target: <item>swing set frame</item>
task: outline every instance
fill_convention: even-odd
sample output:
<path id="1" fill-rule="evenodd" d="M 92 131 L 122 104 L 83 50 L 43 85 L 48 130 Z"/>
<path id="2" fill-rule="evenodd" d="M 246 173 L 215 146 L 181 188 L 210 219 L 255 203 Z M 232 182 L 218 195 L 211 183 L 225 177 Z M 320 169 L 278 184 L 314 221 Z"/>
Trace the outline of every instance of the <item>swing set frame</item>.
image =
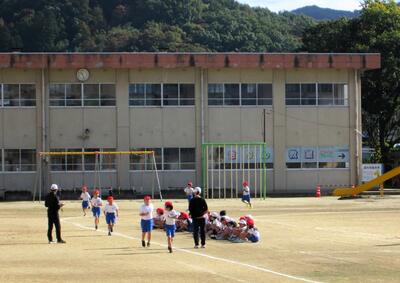
<path id="1" fill-rule="evenodd" d="M 88 152 L 83 151 L 69 152 L 64 151 L 62 152 L 58 151 L 38 152 L 40 163 L 36 177 L 34 190 L 33 197 L 33 201 L 35 201 L 37 196 L 39 203 L 42 199 L 42 193 L 44 184 L 43 167 L 48 165 L 47 161 L 44 166 L 43 162 L 47 157 L 56 156 L 91 155 L 95 155 L 95 169 L 94 167 L 95 176 L 94 187 L 98 187 L 101 188 L 100 177 L 101 170 L 100 165 L 100 156 L 115 155 L 151 155 L 152 159 L 153 168 L 155 173 L 160 199 L 163 200 L 162 196 L 160 180 L 157 167 L 155 155 L 155 151 L 146 150 L 142 151 L 86 151 Z"/>

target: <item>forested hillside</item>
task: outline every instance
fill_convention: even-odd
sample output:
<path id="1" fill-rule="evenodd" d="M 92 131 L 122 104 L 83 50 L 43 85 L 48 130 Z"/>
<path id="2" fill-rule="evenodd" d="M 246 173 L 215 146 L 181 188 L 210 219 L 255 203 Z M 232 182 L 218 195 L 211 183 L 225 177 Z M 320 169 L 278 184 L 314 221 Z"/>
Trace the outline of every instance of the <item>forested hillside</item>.
<path id="1" fill-rule="evenodd" d="M 352 11 L 338 10 L 326 8 L 322 8 L 315 5 L 311 5 L 313 6 L 307 6 L 296 9 L 291 12 L 297 14 L 302 14 L 313 18 L 319 21 L 324 20 L 335 20 L 339 19 L 343 17 L 348 18 L 353 18 L 358 16 L 359 15 L 359 11 Z"/>
<path id="2" fill-rule="evenodd" d="M 293 51 L 301 46 L 301 33 L 313 24 L 313 20 L 305 16 L 286 13 L 277 14 L 262 8 L 252 8 L 247 5 L 240 4 L 233 0 L 62 0 L 0 0 L 0 51 L 18 50 L 23 51 L 250 51 Z"/>

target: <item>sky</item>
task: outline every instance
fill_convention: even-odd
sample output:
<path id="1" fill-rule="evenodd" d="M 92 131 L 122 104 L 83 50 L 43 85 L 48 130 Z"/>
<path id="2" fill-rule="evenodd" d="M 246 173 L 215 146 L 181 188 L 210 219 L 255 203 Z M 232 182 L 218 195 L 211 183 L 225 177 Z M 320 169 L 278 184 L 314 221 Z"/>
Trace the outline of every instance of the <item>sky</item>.
<path id="1" fill-rule="evenodd" d="M 334 0 L 336 1 L 328 0 L 238 0 L 238 2 L 248 4 L 251 6 L 257 6 L 266 7 L 272 11 L 278 12 L 279 11 L 288 10 L 288 11 L 305 6 L 316 5 L 325 8 L 329 8 L 343 10 L 347 10 L 352 11 L 360 8 L 360 4 L 361 0 Z"/>

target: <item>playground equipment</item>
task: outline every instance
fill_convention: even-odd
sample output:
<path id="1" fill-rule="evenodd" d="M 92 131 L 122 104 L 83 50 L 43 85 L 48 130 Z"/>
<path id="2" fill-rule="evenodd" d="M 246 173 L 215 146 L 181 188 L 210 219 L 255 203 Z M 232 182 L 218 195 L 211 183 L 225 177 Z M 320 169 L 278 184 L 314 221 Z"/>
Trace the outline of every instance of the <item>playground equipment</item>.
<path id="1" fill-rule="evenodd" d="M 40 159 L 44 161 L 40 163 L 36 177 L 35 186 L 33 196 L 33 201 L 35 201 L 38 194 L 38 200 L 41 201 L 42 197 L 42 192 L 46 189 L 42 187 L 45 185 L 45 172 L 43 167 L 45 167 L 49 165 L 45 157 L 58 156 L 94 156 L 95 160 L 94 167 L 92 171 L 94 173 L 94 177 L 93 188 L 102 188 L 100 179 L 101 171 L 101 156 L 110 156 L 115 155 L 119 156 L 124 155 L 147 155 L 151 156 L 152 168 L 154 172 L 157 183 L 160 199 L 162 200 L 161 186 L 156 163 L 155 152 L 150 150 L 146 150 L 142 151 L 74 151 L 62 151 L 38 152 Z M 64 188 L 61 183 L 61 188 Z M 80 186 L 84 185 L 83 182 Z"/>
<path id="2" fill-rule="evenodd" d="M 356 195 L 368 190 L 369 190 L 382 184 L 386 181 L 393 178 L 398 175 L 400 175 L 400 166 L 396 168 L 395 168 L 380 176 L 370 181 L 353 188 L 338 188 L 333 191 L 333 196 L 337 196 L 346 197 Z"/>
<path id="3" fill-rule="evenodd" d="M 266 143 L 258 142 L 250 142 L 248 143 L 206 143 L 202 145 L 202 184 L 204 188 L 206 198 L 237 198 L 242 189 L 242 183 L 246 180 L 249 184 L 253 198 L 254 197 L 266 198 L 266 162 L 268 153 Z"/>

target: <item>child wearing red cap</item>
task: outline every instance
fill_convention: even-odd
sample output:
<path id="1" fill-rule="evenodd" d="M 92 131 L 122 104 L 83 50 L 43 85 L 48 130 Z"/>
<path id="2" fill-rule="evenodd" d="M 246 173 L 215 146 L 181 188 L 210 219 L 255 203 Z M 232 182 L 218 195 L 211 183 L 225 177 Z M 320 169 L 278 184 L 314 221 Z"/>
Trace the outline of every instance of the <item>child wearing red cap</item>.
<path id="1" fill-rule="evenodd" d="M 139 215 L 141 216 L 142 242 L 142 247 L 146 247 L 145 238 L 147 233 L 147 247 L 150 247 L 151 235 L 151 233 L 153 229 L 153 211 L 154 209 L 152 204 L 151 203 L 151 197 L 149 196 L 145 196 L 144 199 L 144 204 L 140 206 L 140 211 Z"/>
<path id="2" fill-rule="evenodd" d="M 98 227 L 100 214 L 101 212 L 102 200 L 99 196 L 99 190 L 95 190 L 94 193 L 92 200 L 91 198 L 92 211 L 93 215 L 95 218 L 95 228 L 97 231 Z"/>
<path id="3" fill-rule="evenodd" d="M 258 230 L 255 226 L 255 223 L 253 219 L 252 218 L 248 218 L 247 221 L 247 229 L 245 233 L 244 231 L 244 235 L 249 242 L 255 243 L 259 241 L 260 239 L 260 234 Z"/>
<path id="4" fill-rule="evenodd" d="M 163 218 L 164 210 L 163 208 L 157 208 L 156 211 L 156 215 L 153 220 L 154 222 L 154 228 L 161 229 L 165 228 L 164 227 L 164 222 Z"/>
<path id="5" fill-rule="evenodd" d="M 107 198 L 107 202 L 108 202 L 105 206 L 104 210 L 104 214 L 106 218 L 106 222 L 108 225 L 108 235 L 111 236 L 112 231 L 113 233 L 113 228 L 116 221 L 116 219 L 118 216 L 118 211 L 119 209 L 112 196 L 110 196 Z"/>
<path id="6" fill-rule="evenodd" d="M 172 244 L 176 229 L 176 225 L 175 223 L 178 218 L 180 214 L 180 213 L 174 210 L 172 202 L 168 201 L 165 204 L 165 211 L 163 216 L 164 218 L 165 224 L 164 228 L 166 232 L 169 252 L 172 253 Z"/>
<path id="7" fill-rule="evenodd" d="M 252 208 L 252 206 L 250 198 L 250 190 L 249 185 L 247 181 L 244 181 L 242 185 L 243 185 L 242 196 L 242 202 L 243 202 L 248 206 L 251 208 Z"/>
<path id="8" fill-rule="evenodd" d="M 90 209 L 90 207 L 89 202 L 91 198 L 90 195 L 87 190 L 88 190 L 86 186 L 82 186 L 82 192 L 80 196 L 80 199 L 82 199 L 82 209 L 85 217 L 86 215 L 86 210 Z"/>
<path id="9" fill-rule="evenodd" d="M 177 221 L 176 222 L 176 231 L 180 232 L 189 231 L 187 232 L 192 232 L 192 220 L 187 212 L 182 211 L 181 213 L 180 211 L 180 215 Z"/>

